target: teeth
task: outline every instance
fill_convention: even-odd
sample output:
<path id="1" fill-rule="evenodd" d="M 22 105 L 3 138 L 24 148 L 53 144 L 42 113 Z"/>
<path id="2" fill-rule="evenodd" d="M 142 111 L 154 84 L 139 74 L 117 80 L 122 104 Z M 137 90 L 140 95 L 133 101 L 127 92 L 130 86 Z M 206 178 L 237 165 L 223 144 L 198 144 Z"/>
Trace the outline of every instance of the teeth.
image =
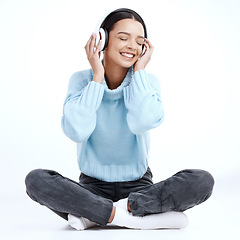
<path id="1" fill-rule="evenodd" d="M 135 56 L 133 54 L 123 53 L 120 54 L 129 58 L 133 58 Z"/>

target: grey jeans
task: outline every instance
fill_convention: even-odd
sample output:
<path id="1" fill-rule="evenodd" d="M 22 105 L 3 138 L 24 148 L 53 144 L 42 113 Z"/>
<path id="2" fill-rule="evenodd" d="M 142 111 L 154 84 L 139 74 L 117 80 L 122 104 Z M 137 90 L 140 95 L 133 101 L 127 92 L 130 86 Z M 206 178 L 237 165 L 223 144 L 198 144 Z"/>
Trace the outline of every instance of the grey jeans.
<path id="1" fill-rule="evenodd" d="M 124 198 L 128 197 L 130 208 L 133 215 L 138 216 L 142 216 L 170 211 L 184 211 L 207 200 L 211 195 L 214 183 L 214 180 L 210 173 L 203 170 L 193 169 L 182 170 L 166 180 L 153 184 L 151 171 L 149 168 L 141 179 L 135 181 L 123 182 L 104 182 L 81 173 L 79 183 L 67 178 L 52 170 L 38 169 L 31 171 L 27 176 L 25 180 L 27 194 L 35 201 L 47 207 L 62 217 L 67 220 L 67 216 L 69 213 L 76 216 L 86 218 L 101 225 L 107 224 L 111 214 L 114 202 Z"/>

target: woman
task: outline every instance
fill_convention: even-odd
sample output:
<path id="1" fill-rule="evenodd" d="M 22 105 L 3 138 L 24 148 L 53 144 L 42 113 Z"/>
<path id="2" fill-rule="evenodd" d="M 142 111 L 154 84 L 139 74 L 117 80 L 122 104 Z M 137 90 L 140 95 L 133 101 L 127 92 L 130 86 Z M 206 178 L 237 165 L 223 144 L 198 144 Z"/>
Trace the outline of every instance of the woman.
<path id="1" fill-rule="evenodd" d="M 206 200 L 211 194 L 214 182 L 213 178 L 208 172 L 201 170 L 184 170 L 161 182 L 153 184 L 151 171 L 148 165 L 149 140 L 149 130 L 158 126 L 163 121 L 163 110 L 158 79 L 154 76 L 145 72 L 145 68 L 150 61 L 153 50 L 153 46 L 147 38 L 147 32 L 145 24 L 141 17 L 131 9 L 117 9 L 109 14 L 101 25 L 101 40 L 96 44 L 97 35 L 93 34 L 88 41 L 85 48 L 91 69 L 74 73 L 70 80 L 67 97 L 64 104 L 62 126 L 64 133 L 71 139 L 77 143 L 78 151 L 78 161 L 81 173 L 78 183 L 62 176 L 55 171 L 39 169 L 30 172 L 26 178 L 27 193 L 32 199 L 49 208 L 67 220 L 71 226 L 79 230 L 85 229 L 97 224 L 103 226 L 109 223 L 130 228 L 146 229 L 167 228 L 179 228 L 187 226 L 187 219 L 184 211 Z M 104 51 L 103 61 L 100 60 L 100 49 Z"/>

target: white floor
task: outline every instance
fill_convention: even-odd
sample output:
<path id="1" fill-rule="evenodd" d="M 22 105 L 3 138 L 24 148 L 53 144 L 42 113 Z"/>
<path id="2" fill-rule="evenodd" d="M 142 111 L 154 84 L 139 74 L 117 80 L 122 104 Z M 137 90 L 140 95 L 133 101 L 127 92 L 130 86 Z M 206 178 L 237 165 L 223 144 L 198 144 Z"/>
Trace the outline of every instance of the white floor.
<path id="1" fill-rule="evenodd" d="M 127 239 L 159 239 L 195 240 L 222 239 L 238 239 L 240 233 L 237 231 L 239 224 L 239 209 L 235 208 L 239 203 L 240 198 L 237 194 L 231 195 L 228 189 L 223 190 L 216 188 L 212 197 L 206 202 L 196 207 L 185 212 L 189 219 L 190 224 L 187 228 L 180 230 L 132 230 L 121 228 L 114 228 L 110 227 L 102 228 L 95 228 L 83 231 L 76 231 L 70 228 L 66 222 L 46 208 L 34 202 L 24 194 L 20 196 L 12 196 L 7 198 L 1 197 L 1 214 L 0 239 L 9 240 L 15 239 L 22 240 L 35 240 L 42 239 L 46 240 L 77 239 L 95 239 L 99 240 L 104 239 Z"/>

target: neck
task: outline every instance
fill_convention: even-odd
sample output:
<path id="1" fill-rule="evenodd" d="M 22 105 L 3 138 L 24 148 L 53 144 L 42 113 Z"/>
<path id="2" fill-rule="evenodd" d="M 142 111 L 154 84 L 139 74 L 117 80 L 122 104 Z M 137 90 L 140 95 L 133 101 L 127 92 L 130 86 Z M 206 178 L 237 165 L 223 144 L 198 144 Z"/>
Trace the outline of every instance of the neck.
<path id="1" fill-rule="evenodd" d="M 113 63 L 109 62 L 108 61 L 104 59 L 103 63 L 105 72 L 105 79 L 109 89 L 115 89 L 119 87 L 123 81 L 128 71 L 128 68 L 124 68 Z"/>

